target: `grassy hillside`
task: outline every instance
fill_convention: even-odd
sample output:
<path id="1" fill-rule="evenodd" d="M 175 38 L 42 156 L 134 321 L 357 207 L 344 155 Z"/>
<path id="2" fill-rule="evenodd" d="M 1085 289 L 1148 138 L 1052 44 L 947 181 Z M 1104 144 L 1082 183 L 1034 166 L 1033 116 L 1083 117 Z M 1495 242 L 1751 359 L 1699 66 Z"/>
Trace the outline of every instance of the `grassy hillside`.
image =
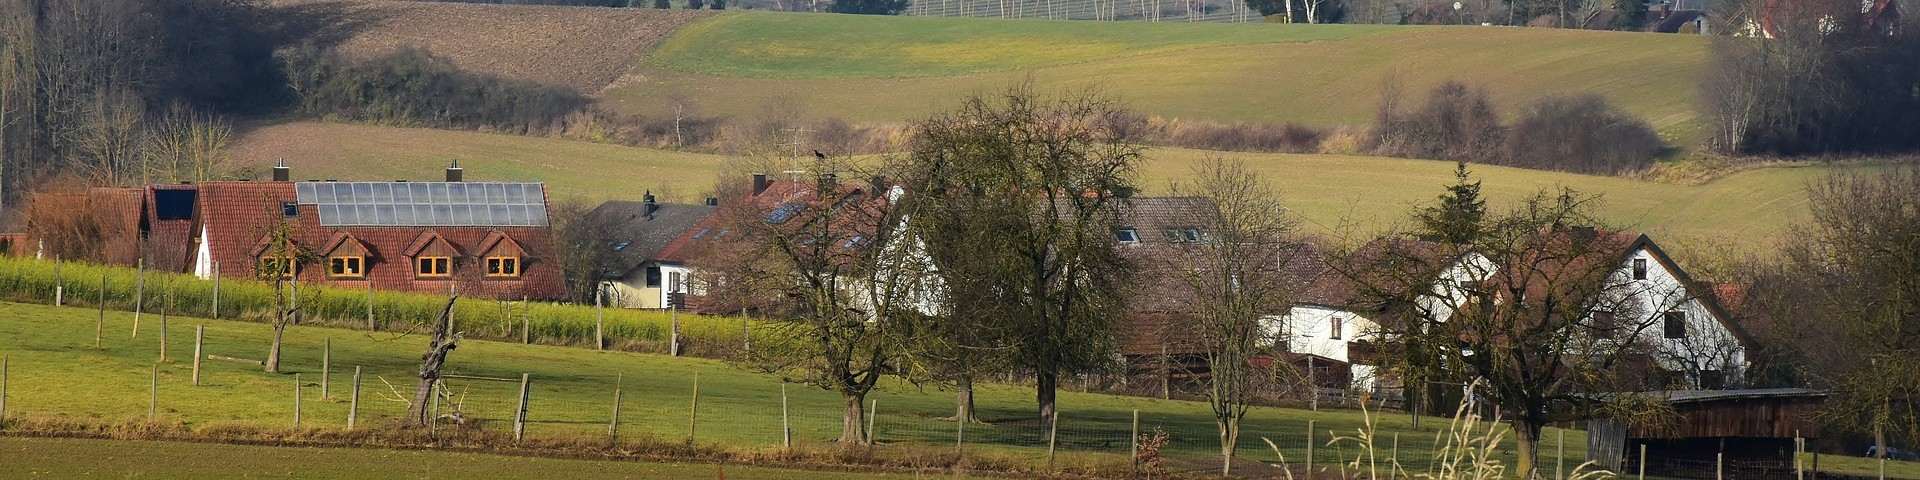
<path id="1" fill-rule="evenodd" d="M 637 197 L 647 189 L 675 201 L 698 201 L 727 168 L 728 157 L 519 136 L 321 123 L 291 123 L 255 129 L 242 137 L 236 154 L 240 161 L 261 168 L 278 158 L 289 158 L 297 178 L 437 178 L 448 159 L 460 158 L 470 179 L 545 180 L 555 197 L 594 200 Z M 1621 178 L 1485 166 L 1474 168 L 1485 181 L 1486 194 L 1497 208 L 1544 189 L 1564 186 L 1604 195 L 1603 214 L 1613 223 L 1662 235 L 1663 241 L 1753 248 L 1769 244 L 1789 223 L 1807 219 L 1804 183 L 1832 171 L 1832 167 L 1765 168 L 1736 173 L 1703 185 L 1680 185 Z M 1449 162 L 1356 156 L 1222 153 L 1155 147 L 1140 171 L 1140 180 L 1150 193 L 1164 191 L 1169 181 L 1188 176 L 1195 163 L 1209 155 L 1225 155 L 1247 161 L 1278 184 L 1287 201 L 1311 230 L 1323 234 L 1343 232 L 1372 233 L 1403 222 L 1412 204 L 1431 200 L 1452 178 Z"/>
<path id="2" fill-rule="evenodd" d="M 661 115 L 682 103 L 703 114 L 748 117 L 768 112 L 871 122 L 899 122 L 943 110 L 965 95 L 996 90 L 1027 78 L 1048 89 L 1100 88 L 1150 115 L 1203 120 L 1357 124 L 1369 121 L 1382 82 L 1393 76 L 1415 93 L 1449 78 L 1487 86 L 1506 111 L 1545 94 L 1599 92 L 1648 120 L 1668 136 L 1686 144 L 1698 134 L 1693 119 L 1694 78 L 1699 75 L 1706 42 L 1697 36 L 1523 28 L 1106 22 L 874 16 L 755 12 L 695 15 L 677 11 L 393 2 L 282 0 L 307 9 L 291 13 L 329 20 L 328 36 L 356 55 L 370 55 L 404 45 L 421 46 L 473 71 L 573 86 L 627 112 Z"/>
<path id="3" fill-rule="evenodd" d="M 1520 28 L 1238 24 L 1156 24 L 768 14 L 730 14 L 692 24 L 672 36 L 638 69 L 640 78 L 607 90 L 606 98 L 631 111 L 664 113 L 672 101 L 686 97 L 709 113 L 748 115 L 775 104 L 814 116 L 834 116 L 866 121 L 894 121 L 936 112 L 968 93 L 992 91 L 1029 78 L 1044 88 L 1077 89 L 1098 88 L 1147 113 L 1169 117 L 1223 121 L 1297 122 L 1322 125 L 1367 123 L 1384 82 L 1393 77 L 1415 95 L 1444 80 L 1456 79 L 1487 87 L 1506 111 L 1547 94 L 1598 92 L 1649 121 L 1669 137 L 1685 143 L 1695 135 L 1692 97 L 1706 43 L 1694 36 Z"/>
<path id="4" fill-rule="evenodd" d="M 50 478 L 111 478 L 178 479 L 235 478 L 368 479 L 411 478 L 501 478 L 505 479 L 606 478 L 665 479 L 720 478 L 743 480 L 806 480 L 851 479 L 871 480 L 921 478 L 910 474 L 872 474 L 677 463 L 574 460 L 419 450 L 369 450 L 338 448 L 283 447 L 174 442 L 52 438 L 22 438 L 0 437 L 0 455 L 10 459 L 9 471 L 22 476 Z"/>

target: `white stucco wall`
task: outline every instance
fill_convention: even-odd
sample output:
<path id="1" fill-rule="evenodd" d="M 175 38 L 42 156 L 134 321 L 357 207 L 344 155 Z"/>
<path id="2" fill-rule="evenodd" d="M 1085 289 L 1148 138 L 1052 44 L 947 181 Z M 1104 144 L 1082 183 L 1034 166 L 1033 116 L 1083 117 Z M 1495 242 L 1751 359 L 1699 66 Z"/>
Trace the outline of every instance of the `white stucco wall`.
<path id="1" fill-rule="evenodd" d="M 1619 290 L 1632 295 L 1625 302 L 1638 314 L 1618 317 L 1615 322 L 1624 325 L 1651 320 L 1651 325 L 1639 333 L 1639 340 L 1657 347 L 1660 353 L 1656 358 L 1661 367 L 1670 371 L 1686 373 L 1701 370 L 1721 370 L 1729 382 L 1735 383 L 1742 378 L 1746 365 L 1745 352 L 1733 333 L 1702 300 L 1683 287 L 1678 277 L 1648 249 L 1642 248 L 1630 253 L 1614 276 L 1613 283 L 1625 286 Z M 1678 339 L 1666 338 L 1662 314 L 1669 311 L 1683 312 L 1686 317 L 1686 337 Z M 1636 259 L 1646 261 L 1646 279 L 1633 279 L 1633 266 Z M 1689 378 L 1692 387 L 1699 388 L 1698 378 Z"/>

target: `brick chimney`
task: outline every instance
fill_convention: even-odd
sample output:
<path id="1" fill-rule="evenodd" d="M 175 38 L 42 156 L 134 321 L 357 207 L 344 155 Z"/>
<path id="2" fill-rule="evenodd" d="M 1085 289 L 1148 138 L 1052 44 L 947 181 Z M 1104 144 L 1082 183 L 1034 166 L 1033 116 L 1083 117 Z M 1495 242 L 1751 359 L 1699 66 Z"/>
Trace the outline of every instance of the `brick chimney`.
<path id="1" fill-rule="evenodd" d="M 752 194 L 757 195 L 763 192 L 768 188 L 769 184 L 768 176 L 763 173 L 754 173 L 752 176 Z"/>
<path id="2" fill-rule="evenodd" d="M 445 170 L 445 182 L 462 182 L 464 170 L 459 164 L 457 159 L 453 159 Z"/>
<path id="3" fill-rule="evenodd" d="M 284 159 L 284 158 L 278 160 L 276 164 L 272 168 L 272 180 L 281 182 L 290 181 L 290 168 Z"/>
<path id="4" fill-rule="evenodd" d="M 656 201 L 656 197 L 649 190 L 643 195 L 644 213 L 645 216 L 651 219 L 659 207 Z"/>

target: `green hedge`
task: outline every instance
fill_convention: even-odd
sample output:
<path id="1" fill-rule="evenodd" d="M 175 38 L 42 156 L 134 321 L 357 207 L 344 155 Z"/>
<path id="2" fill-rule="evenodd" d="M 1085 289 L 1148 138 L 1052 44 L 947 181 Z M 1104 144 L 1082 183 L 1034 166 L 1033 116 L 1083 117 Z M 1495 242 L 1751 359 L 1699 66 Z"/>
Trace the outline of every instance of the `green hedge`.
<path id="1" fill-rule="evenodd" d="M 143 312 L 200 317 L 213 317 L 213 281 L 179 273 L 146 271 L 144 290 L 138 287 L 139 274 L 135 268 L 71 262 L 55 262 L 16 257 L 0 257 L 0 300 L 52 304 L 57 286 L 63 286 L 65 305 L 98 307 L 104 278 L 106 308 L 117 310 L 134 311 L 136 291 L 143 291 Z M 570 304 L 462 298 L 455 305 L 455 324 L 469 338 L 520 342 L 524 324 L 533 343 L 590 347 L 593 342 L 596 315 L 594 307 Z M 672 320 L 668 311 L 605 308 L 605 334 L 609 348 L 633 351 L 665 352 Z M 359 329 L 367 328 L 367 291 L 305 284 L 299 289 L 302 323 Z M 708 357 L 729 357 L 739 352 L 748 323 L 741 317 L 704 316 L 679 313 L 684 353 Z M 371 296 L 377 329 L 384 331 L 419 331 L 436 318 L 445 304 L 445 297 L 405 292 L 375 291 Z M 265 282 L 223 277 L 220 281 L 219 318 L 269 322 L 273 303 L 273 287 Z M 754 336 L 763 337 L 767 330 L 754 325 Z"/>

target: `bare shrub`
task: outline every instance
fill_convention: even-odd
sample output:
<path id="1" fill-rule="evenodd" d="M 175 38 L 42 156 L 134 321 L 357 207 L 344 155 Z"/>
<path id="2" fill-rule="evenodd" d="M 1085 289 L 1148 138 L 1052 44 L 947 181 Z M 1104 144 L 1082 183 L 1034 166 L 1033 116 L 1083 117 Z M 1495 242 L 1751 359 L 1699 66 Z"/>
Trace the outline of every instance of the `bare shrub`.
<path id="1" fill-rule="evenodd" d="M 1364 153 L 1367 133 L 1363 128 L 1348 126 L 1340 126 L 1329 130 L 1320 142 L 1317 152 L 1325 154 L 1350 155 Z"/>
<path id="2" fill-rule="evenodd" d="M 1409 112 L 1399 111 L 1397 89 L 1389 88 L 1383 98 L 1381 110 L 1370 135 L 1368 150 L 1381 155 L 1416 158 L 1477 161 L 1486 161 L 1500 154 L 1504 132 L 1488 94 L 1484 89 L 1470 87 L 1457 81 L 1449 81 L 1436 86 L 1419 109 Z"/>
<path id="3" fill-rule="evenodd" d="M 1666 145 L 1646 122 L 1614 107 L 1599 95 L 1547 96 L 1528 106 L 1509 132 L 1505 157 L 1495 162 L 1517 167 L 1601 174 L 1615 174 L 1644 170 L 1666 149 Z"/>
<path id="4" fill-rule="evenodd" d="M 1302 153 L 1316 151 L 1326 134 L 1324 130 L 1293 123 L 1231 123 L 1180 121 L 1165 122 L 1156 143 L 1185 147 L 1215 150 Z"/>

